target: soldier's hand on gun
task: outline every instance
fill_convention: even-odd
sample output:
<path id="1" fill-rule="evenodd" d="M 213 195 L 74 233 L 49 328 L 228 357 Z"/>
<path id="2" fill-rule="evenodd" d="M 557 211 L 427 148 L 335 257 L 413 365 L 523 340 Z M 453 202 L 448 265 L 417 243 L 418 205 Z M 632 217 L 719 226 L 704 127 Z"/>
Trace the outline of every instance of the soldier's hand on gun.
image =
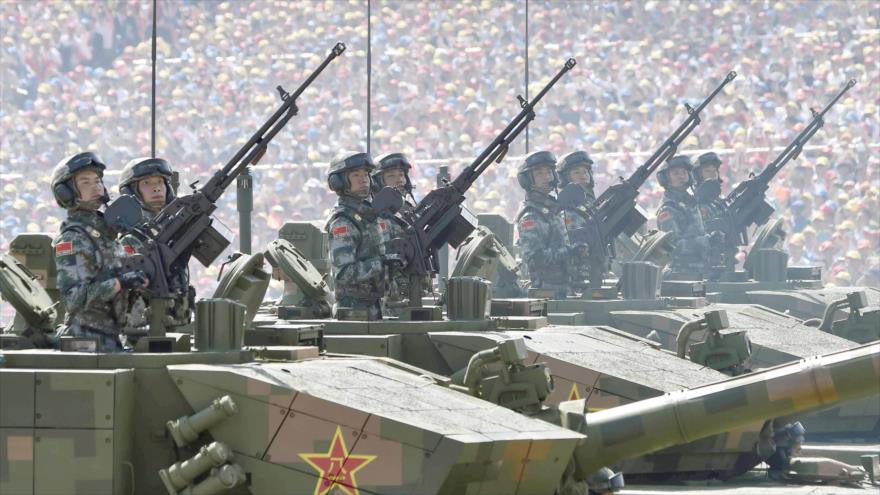
<path id="1" fill-rule="evenodd" d="M 710 233 L 708 237 L 709 241 L 709 245 L 713 247 L 719 247 L 723 245 L 725 241 L 725 237 L 724 232 L 716 230 Z"/>
<path id="2" fill-rule="evenodd" d="M 118 277 L 119 283 L 121 289 L 143 289 L 149 286 L 149 279 L 143 271 L 136 270 L 131 272 L 123 273 Z"/>
<path id="3" fill-rule="evenodd" d="M 396 268 L 401 269 L 407 267 L 407 262 L 405 257 L 398 253 L 388 253 L 381 256 L 382 263 L 387 266 L 391 268 Z"/>

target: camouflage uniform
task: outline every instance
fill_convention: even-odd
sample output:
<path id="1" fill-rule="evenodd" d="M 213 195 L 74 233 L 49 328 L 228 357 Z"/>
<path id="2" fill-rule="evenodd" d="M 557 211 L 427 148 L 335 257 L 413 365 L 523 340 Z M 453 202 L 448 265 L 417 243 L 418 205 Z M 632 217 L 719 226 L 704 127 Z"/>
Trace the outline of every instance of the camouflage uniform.
<path id="1" fill-rule="evenodd" d="M 169 165 L 164 159 L 143 157 L 133 159 L 124 167 L 120 177 L 120 192 L 134 196 L 142 205 L 142 214 L 145 221 L 153 219 L 158 213 L 146 205 L 138 190 L 138 181 L 151 177 L 161 177 L 165 183 L 166 192 L 165 203 L 172 201 L 175 195 L 172 185 L 173 173 Z M 192 312 L 195 301 L 195 290 L 189 283 L 188 267 L 184 265 L 176 267 L 169 282 L 174 295 L 168 298 L 163 324 L 166 330 L 187 325 L 192 321 Z M 131 333 L 145 333 L 148 329 L 149 322 L 146 312 L 151 305 L 147 297 L 131 297 L 129 312 L 130 316 L 127 331 Z M 121 240 L 126 253 L 131 254 L 143 252 L 144 239 L 135 232 L 125 235 Z"/>
<path id="2" fill-rule="evenodd" d="M 706 264 L 709 246 L 695 198 L 688 191 L 669 188 L 665 191 L 663 200 L 657 214 L 658 229 L 674 233 L 673 241 L 674 249 L 672 254 L 671 271 L 702 274 L 706 273 Z"/>
<path id="3" fill-rule="evenodd" d="M 526 199 L 516 218 L 516 227 L 518 234 L 517 244 L 520 248 L 523 261 L 527 266 L 532 288 L 556 289 L 556 297 L 565 298 L 569 281 L 568 267 L 570 262 L 568 240 L 559 204 L 552 196 L 535 191 L 528 191 Z"/>
<path id="4" fill-rule="evenodd" d="M 189 283 L 189 274 L 187 266 L 182 266 L 175 270 L 169 282 L 171 288 L 175 291 L 175 295 L 170 297 L 164 321 L 166 328 L 177 327 L 188 325 L 192 320 L 192 312 L 195 306 L 195 289 Z M 129 297 L 129 316 L 126 328 L 137 331 L 145 332 L 149 323 L 146 313 L 149 303 L 143 296 Z M 129 255 L 142 252 L 143 248 L 143 242 L 136 234 L 132 233 L 126 235 L 120 239 L 125 254 Z M 146 220 L 152 219 L 157 213 L 143 208 L 143 213 Z"/>
<path id="5" fill-rule="evenodd" d="M 571 256 L 571 277 L 573 286 L 576 287 L 584 284 L 585 281 L 590 279 L 590 257 Z M 564 224 L 566 231 L 570 231 L 578 229 L 587 229 L 591 227 L 584 215 L 578 211 L 570 208 L 564 208 L 562 213 Z M 592 187 L 585 189 L 586 201 L 585 206 L 591 206 L 595 201 L 595 195 Z"/>
<path id="6" fill-rule="evenodd" d="M 396 306 L 402 306 L 406 304 L 409 298 L 409 278 L 396 269 L 390 269 L 390 275 L 387 285 L 387 290 L 385 298 L 386 303 L 385 307 L 386 315 L 397 316 Z M 383 245 L 393 239 L 402 237 L 414 206 L 405 199 L 402 206 L 396 214 L 380 216 L 378 220 L 379 227 L 382 234 Z"/>
<path id="7" fill-rule="evenodd" d="M 366 309 L 370 320 L 382 319 L 381 300 L 385 293 L 385 267 L 382 261 L 384 251 L 383 234 L 379 223 L 376 219 L 369 203 L 347 195 L 341 195 L 326 225 L 325 229 L 329 237 L 329 256 L 331 271 L 335 284 L 335 293 L 338 306 L 359 309 Z"/>
<path id="8" fill-rule="evenodd" d="M 707 166 L 720 167 L 721 163 L 720 159 L 715 152 L 707 152 L 700 156 L 695 172 L 696 181 L 695 194 L 699 210 L 704 226 L 708 226 L 723 216 L 726 211 L 724 199 L 721 195 L 721 179 L 703 180 L 701 169 Z M 737 246 L 727 244 L 718 248 L 708 250 L 707 264 L 709 268 L 722 271 L 733 271 L 735 267 L 735 257 L 738 252 Z"/>
<path id="9" fill-rule="evenodd" d="M 403 203 L 398 212 L 390 215 L 383 215 L 379 220 L 385 244 L 395 238 L 399 238 L 403 236 L 406 226 L 413 223 L 412 215 L 415 205 L 406 200 L 408 194 L 411 198 L 413 188 L 409 173 L 413 166 L 405 154 L 397 152 L 382 154 L 376 158 L 377 166 L 371 173 L 372 192 L 378 192 L 385 187 L 396 187 L 403 196 Z M 390 266 L 388 278 L 385 311 L 388 316 L 399 316 L 399 308 L 409 305 L 410 279 L 398 267 Z M 404 182 L 402 189 L 398 184 L 391 185 L 385 184 L 384 173 L 391 170 L 399 170 L 403 172 Z M 422 281 L 422 288 L 431 288 L 431 278 L 427 275 Z"/>
<path id="10" fill-rule="evenodd" d="M 57 281 L 59 290 L 68 310 L 65 323 L 68 327 L 66 333 L 74 336 L 98 338 L 101 351 L 122 351 L 122 346 L 119 339 L 119 330 L 124 320 L 126 291 L 117 292 L 115 288 L 124 253 L 122 246 L 116 240 L 116 233 L 108 226 L 99 211 L 71 210 L 53 244 L 57 269 Z"/>
<path id="11" fill-rule="evenodd" d="M 698 206 L 702 219 L 705 224 L 712 220 L 719 218 L 725 210 L 723 199 L 719 197 L 708 201 L 698 201 Z"/>
<path id="12" fill-rule="evenodd" d="M 565 227 L 567 232 L 592 228 L 584 214 L 596 199 L 592 178 L 592 167 L 594 162 L 585 151 L 574 151 L 562 157 L 557 164 L 557 174 L 559 178 L 561 187 L 567 187 L 571 182 L 570 172 L 577 167 L 585 167 L 591 178 L 590 185 L 586 187 L 580 186 L 584 193 L 585 201 L 578 209 L 570 208 L 564 208 L 562 213 Z M 603 268 L 608 261 L 604 259 L 591 259 L 591 257 L 571 255 L 571 279 L 573 288 L 578 288 L 584 286 L 586 281 L 590 279 L 591 263 L 595 265 L 595 270 L 604 272 Z"/>

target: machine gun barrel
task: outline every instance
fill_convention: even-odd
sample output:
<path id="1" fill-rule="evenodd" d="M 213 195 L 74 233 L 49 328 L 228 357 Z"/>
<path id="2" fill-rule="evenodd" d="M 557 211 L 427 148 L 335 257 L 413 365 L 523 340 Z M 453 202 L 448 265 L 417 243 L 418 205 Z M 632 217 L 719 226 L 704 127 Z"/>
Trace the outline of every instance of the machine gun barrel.
<path id="1" fill-rule="evenodd" d="M 413 209 L 411 220 L 401 237 L 393 239 L 386 244 L 386 251 L 400 254 L 406 261 L 406 268 L 401 271 L 409 277 L 410 304 L 419 306 L 421 299 L 421 278 L 439 271 L 438 251 L 447 244 L 457 248 L 476 227 L 476 217 L 462 206 L 466 192 L 483 172 L 494 162 L 500 163 L 508 151 L 511 144 L 535 117 L 534 107 L 560 79 L 576 65 L 575 59 L 569 58 L 558 72 L 530 102 L 519 96 L 521 111 L 472 163 L 467 167 L 451 182 L 428 193 Z"/>
<path id="2" fill-rule="evenodd" d="M 342 43 L 337 43 L 328 55 L 309 77 L 292 93 L 285 92 L 281 86 L 276 87 L 284 103 L 276 111 L 236 153 L 222 169 L 216 172 L 209 182 L 202 187 L 201 191 L 209 201 L 214 202 L 241 172 L 244 168 L 260 159 L 265 152 L 269 143 L 274 137 L 298 111 L 296 100 L 312 83 L 332 61 L 344 52 L 346 46 Z"/>
<path id="3" fill-rule="evenodd" d="M 344 52 L 345 45 L 338 42 L 316 70 L 291 94 L 278 87 L 283 103 L 222 169 L 218 170 L 206 184 L 189 195 L 177 197 L 162 209 L 155 218 L 134 229 L 134 233 L 143 240 L 144 250 L 126 258 L 123 264 L 123 271 L 142 270 L 150 279 L 149 294 L 154 297 L 166 297 L 186 287 L 171 287 L 172 273 L 185 269 L 191 256 L 195 256 L 203 265 L 208 266 L 229 245 L 229 241 L 213 227 L 211 215 L 217 208 L 216 202 L 225 190 L 249 165 L 257 162 L 264 154 L 269 143 L 274 137 L 298 111 L 296 100 L 326 67 L 333 60 Z"/>
<path id="4" fill-rule="evenodd" d="M 726 240 L 745 246 L 749 244 L 748 229 L 752 224 L 761 225 L 767 222 L 774 211 L 773 207 L 766 201 L 765 194 L 769 186 L 769 182 L 789 161 L 798 157 L 806 143 L 824 124 L 824 116 L 857 81 L 853 79 L 848 81 L 833 99 L 819 112 L 811 109 L 813 119 L 798 135 L 759 175 L 751 177 L 737 185 L 724 200 L 724 211 L 720 217 L 706 221 L 707 231 L 723 231 Z"/>
<path id="5" fill-rule="evenodd" d="M 735 79 L 738 74 L 734 71 L 730 71 L 725 78 L 702 103 L 695 108 L 686 105 L 688 117 L 648 159 L 645 163 L 636 170 L 626 181 L 633 188 L 638 189 L 657 168 L 664 162 L 675 155 L 678 147 L 701 122 L 700 114 L 711 101 L 722 91 L 725 86 Z M 600 204 L 602 198 L 600 195 Z"/>
<path id="6" fill-rule="evenodd" d="M 812 119 L 810 122 L 786 148 L 757 176 L 758 181 L 767 184 L 789 161 L 798 157 L 804 146 L 812 137 L 824 124 L 824 116 L 856 83 L 855 79 L 850 79 L 832 100 L 819 112 L 811 109 Z"/>
<path id="7" fill-rule="evenodd" d="M 527 102 L 520 95 L 519 99 L 522 110 L 508 125 L 487 147 L 478 157 L 453 180 L 451 184 L 462 195 L 482 173 L 494 162 L 500 162 L 508 151 L 511 143 L 528 125 L 535 117 L 534 110 L 535 106 L 564 75 L 576 65 L 575 59 L 571 58 L 565 62 L 563 67 L 544 87 L 531 101 Z"/>
<path id="8" fill-rule="evenodd" d="M 535 117 L 534 109 L 536 105 L 559 80 L 576 65 L 576 61 L 572 58 L 567 60 L 562 68 L 530 102 L 519 97 L 521 111 L 472 163 L 467 167 L 448 185 L 433 190 L 416 205 L 413 213 L 414 221 L 408 230 L 412 231 L 410 247 L 403 250 L 410 261 L 416 258 L 426 259 L 435 251 L 447 243 L 456 248 L 473 230 L 474 226 L 463 217 L 461 204 L 464 200 L 464 194 L 484 171 L 494 162 L 501 162 L 513 141 L 528 125 Z M 422 275 L 435 271 L 416 260 L 416 268 Z"/>
<path id="9" fill-rule="evenodd" d="M 590 286 L 601 287 L 608 257 L 614 254 L 614 240 L 621 232 L 632 236 L 647 220 L 647 216 L 636 203 L 640 187 L 661 164 L 675 155 L 678 147 L 701 122 L 700 114 L 707 106 L 737 75 L 735 71 L 730 71 L 723 80 L 701 104 L 694 108 L 686 104 L 688 117 L 630 177 L 615 184 L 604 190 L 591 207 L 585 207 L 583 194 L 576 185 L 570 184 L 560 193 L 559 200 L 564 208 L 583 216 L 588 224 L 587 228 L 569 230 L 569 237 L 574 244 L 588 244 L 590 255 Z"/>

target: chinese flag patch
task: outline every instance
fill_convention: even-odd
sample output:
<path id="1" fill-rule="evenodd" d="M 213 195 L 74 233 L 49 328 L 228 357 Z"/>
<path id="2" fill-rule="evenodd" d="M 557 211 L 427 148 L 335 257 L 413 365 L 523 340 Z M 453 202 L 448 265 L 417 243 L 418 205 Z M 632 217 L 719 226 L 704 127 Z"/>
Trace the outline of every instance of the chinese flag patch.
<path id="1" fill-rule="evenodd" d="M 73 246 L 72 242 L 68 241 L 66 242 L 61 242 L 56 245 L 55 250 L 56 255 L 65 255 L 73 253 Z"/>
<path id="2" fill-rule="evenodd" d="M 383 231 L 387 229 L 387 227 L 384 221 L 380 221 L 379 224 L 381 230 L 383 230 Z"/>
<path id="3" fill-rule="evenodd" d="M 669 218 L 670 216 L 669 212 L 667 211 L 662 211 L 658 216 L 658 221 L 663 221 Z"/>
<path id="4" fill-rule="evenodd" d="M 520 222 L 520 228 L 523 229 L 527 230 L 533 228 L 535 224 L 534 220 L 530 219 L 527 219 Z"/>
<path id="5" fill-rule="evenodd" d="M 125 253 L 130 255 L 135 254 L 135 250 L 133 246 L 131 245 L 124 245 L 124 249 Z"/>
<path id="6" fill-rule="evenodd" d="M 348 231 L 347 226 L 343 225 L 338 227 L 337 227 L 332 230 L 332 235 L 336 236 L 346 234 Z"/>

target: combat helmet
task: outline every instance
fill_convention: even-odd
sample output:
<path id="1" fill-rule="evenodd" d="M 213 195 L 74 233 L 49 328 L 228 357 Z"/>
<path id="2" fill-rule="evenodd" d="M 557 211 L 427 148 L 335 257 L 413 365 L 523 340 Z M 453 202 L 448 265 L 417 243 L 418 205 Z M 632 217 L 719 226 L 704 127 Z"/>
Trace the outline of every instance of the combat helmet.
<path id="1" fill-rule="evenodd" d="M 376 158 L 377 168 L 371 173 L 371 182 L 374 192 L 381 190 L 385 185 L 382 175 L 384 171 L 396 168 L 402 168 L 405 178 L 405 184 L 404 186 L 406 193 L 411 193 L 413 188 L 409 174 L 412 166 L 407 156 L 402 153 L 395 153 L 382 154 Z"/>
<path id="2" fill-rule="evenodd" d="M 58 205 L 66 209 L 74 208 L 78 201 L 78 194 L 73 181 L 76 174 L 84 170 L 93 170 L 103 179 L 106 166 L 100 158 L 93 152 L 84 152 L 66 157 L 59 162 L 53 170 L 51 181 L 52 192 Z M 104 192 L 100 199 L 101 203 L 108 203 L 110 198 L 105 185 Z"/>
<path id="3" fill-rule="evenodd" d="M 348 151 L 341 154 L 334 158 L 329 165 L 327 175 L 327 184 L 330 189 L 340 195 L 351 187 L 346 176 L 346 172 L 360 168 L 366 168 L 370 174 L 376 168 L 376 164 L 370 154 L 365 152 L 352 152 Z"/>
<path id="4" fill-rule="evenodd" d="M 123 169 L 120 176 L 119 189 L 120 193 L 134 196 L 141 202 L 143 201 L 137 189 L 137 182 L 144 178 L 155 176 L 161 177 L 165 183 L 166 191 L 166 204 L 171 202 L 175 198 L 175 193 L 172 186 L 173 173 L 170 166 L 166 160 L 159 158 L 141 157 L 130 160 Z"/>
<path id="5" fill-rule="evenodd" d="M 721 163 L 722 163 L 718 155 L 714 152 L 710 151 L 699 156 L 697 164 L 694 168 L 693 172 L 696 183 L 699 184 L 703 181 L 701 171 L 704 167 L 711 166 L 720 167 Z"/>
<path id="6" fill-rule="evenodd" d="M 570 183 L 569 173 L 575 166 L 585 166 L 592 176 L 592 166 L 594 163 L 586 151 L 574 151 L 563 156 L 559 161 L 556 171 L 560 182 L 560 186 L 564 187 Z"/>
<path id="7" fill-rule="evenodd" d="M 685 188 L 692 186 L 694 182 L 693 170 L 693 166 L 689 157 L 685 155 L 678 155 L 666 161 L 657 173 L 657 179 L 660 185 L 665 189 L 669 187 L 668 170 L 675 168 L 685 168 L 688 172 L 688 181 L 685 185 Z"/>
<path id="8" fill-rule="evenodd" d="M 559 178 L 556 172 L 556 167 L 557 161 L 555 156 L 549 151 L 536 151 L 527 155 L 525 159 L 518 169 L 517 178 L 519 185 L 524 189 L 528 191 L 533 187 L 534 183 L 532 178 L 531 171 L 539 167 L 546 166 L 552 167 L 553 171 L 553 180 L 550 186 L 555 188 L 559 182 Z"/>

